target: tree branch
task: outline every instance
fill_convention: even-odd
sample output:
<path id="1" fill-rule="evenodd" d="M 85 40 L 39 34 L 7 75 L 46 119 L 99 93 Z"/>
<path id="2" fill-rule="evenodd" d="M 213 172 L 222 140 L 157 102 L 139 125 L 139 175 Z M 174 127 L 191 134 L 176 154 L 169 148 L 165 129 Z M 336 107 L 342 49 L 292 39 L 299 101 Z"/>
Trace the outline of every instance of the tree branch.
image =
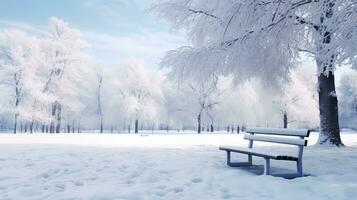
<path id="1" fill-rule="evenodd" d="M 200 10 L 196 10 L 189 8 L 188 10 L 192 13 L 199 14 L 203 14 L 210 17 L 217 19 L 218 19 L 220 18 L 216 16 L 205 11 Z"/>
<path id="2" fill-rule="evenodd" d="M 311 22 L 306 21 L 304 18 L 296 15 L 292 16 L 289 17 L 291 18 L 295 17 L 295 19 L 298 23 L 303 24 L 311 25 L 315 30 L 318 30 L 319 28 L 320 27 Z"/>
<path id="3" fill-rule="evenodd" d="M 294 3 L 289 7 L 291 8 L 287 10 L 284 15 L 281 15 L 281 18 L 278 20 L 267 25 L 268 26 L 263 27 L 258 30 L 251 30 L 241 37 L 240 37 L 226 41 L 220 43 L 219 46 L 231 46 L 235 43 L 240 40 L 244 40 L 245 39 L 250 35 L 256 32 L 261 32 L 271 28 L 277 25 L 284 20 L 288 18 L 292 18 L 294 16 L 297 21 L 301 24 L 307 24 L 311 25 L 317 30 L 319 27 L 310 22 L 307 22 L 305 19 L 294 14 L 294 15 L 291 16 L 287 14 L 298 7 L 314 2 L 316 2 L 319 0 L 301 0 L 301 1 Z"/>

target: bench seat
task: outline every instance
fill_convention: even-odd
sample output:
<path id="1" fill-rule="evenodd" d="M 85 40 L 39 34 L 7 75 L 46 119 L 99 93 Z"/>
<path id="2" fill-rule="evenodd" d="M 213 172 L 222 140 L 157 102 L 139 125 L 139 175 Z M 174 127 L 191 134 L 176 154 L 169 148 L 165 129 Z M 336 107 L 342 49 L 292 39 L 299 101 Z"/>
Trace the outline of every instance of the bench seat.
<path id="1" fill-rule="evenodd" d="M 269 154 L 265 152 L 260 151 L 250 148 L 239 147 L 221 146 L 219 149 L 221 150 L 233 152 L 250 155 L 267 158 L 277 160 L 282 160 L 297 161 L 298 159 L 298 158 L 293 156 L 287 155 L 282 155 L 270 153 Z"/>

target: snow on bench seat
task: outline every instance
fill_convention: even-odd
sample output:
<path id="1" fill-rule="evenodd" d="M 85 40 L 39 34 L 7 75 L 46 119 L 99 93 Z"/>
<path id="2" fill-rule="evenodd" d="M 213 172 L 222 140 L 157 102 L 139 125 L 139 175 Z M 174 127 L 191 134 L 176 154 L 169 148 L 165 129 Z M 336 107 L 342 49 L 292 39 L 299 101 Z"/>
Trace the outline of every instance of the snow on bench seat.
<path id="1" fill-rule="evenodd" d="M 298 158 L 293 156 L 287 155 L 283 155 L 271 153 L 268 153 L 257 150 L 251 148 L 239 147 L 223 146 L 219 148 L 221 150 L 235 152 L 245 154 L 247 154 L 260 157 L 268 158 L 278 160 L 284 160 L 297 161 L 298 159 Z"/>

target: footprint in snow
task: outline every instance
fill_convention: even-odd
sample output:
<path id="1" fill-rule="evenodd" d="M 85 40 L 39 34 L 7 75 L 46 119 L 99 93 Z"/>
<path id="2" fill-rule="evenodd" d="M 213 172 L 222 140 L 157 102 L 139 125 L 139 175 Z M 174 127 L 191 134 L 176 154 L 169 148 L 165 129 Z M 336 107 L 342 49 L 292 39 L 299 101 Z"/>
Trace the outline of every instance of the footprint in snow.
<path id="1" fill-rule="evenodd" d="M 74 184 L 76 186 L 83 186 L 85 184 L 83 182 L 79 181 L 75 181 Z"/>
<path id="2" fill-rule="evenodd" d="M 42 175 L 41 173 L 41 177 L 45 179 L 49 178 L 51 176 L 47 173 L 43 173 Z"/>
<path id="3" fill-rule="evenodd" d="M 190 180 L 194 183 L 198 183 L 202 182 L 202 178 L 193 178 Z"/>
<path id="4" fill-rule="evenodd" d="M 178 193 L 183 192 L 184 189 L 180 187 L 177 187 L 173 189 L 175 193 Z"/>

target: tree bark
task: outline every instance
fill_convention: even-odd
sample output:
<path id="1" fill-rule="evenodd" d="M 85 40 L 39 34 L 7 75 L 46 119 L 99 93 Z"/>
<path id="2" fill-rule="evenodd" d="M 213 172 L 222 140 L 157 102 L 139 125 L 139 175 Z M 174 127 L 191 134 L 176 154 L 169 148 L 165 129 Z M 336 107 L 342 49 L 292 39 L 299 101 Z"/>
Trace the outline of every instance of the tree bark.
<path id="1" fill-rule="evenodd" d="M 98 109 L 100 120 L 100 133 L 103 133 L 103 119 L 102 104 L 101 95 L 102 83 L 102 79 L 103 81 L 102 75 L 98 75 L 98 91 L 97 95 L 98 105 Z"/>
<path id="2" fill-rule="evenodd" d="M 197 133 L 200 134 L 201 132 L 201 114 L 200 112 L 197 118 L 197 122 L 198 126 L 197 129 Z"/>
<path id="3" fill-rule="evenodd" d="M 287 128 L 288 126 L 288 119 L 287 112 L 284 112 L 283 115 L 283 128 Z"/>
<path id="4" fill-rule="evenodd" d="M 328 77 L 322 74 L 318 77 L 319 93 L 318 91 L 319 97 L 320 123 L 320 129 L 319 144 L 329 143 L 338 146 L 343 146 L 340 135 L 338 116 L 338 102 L 336 94 L 334 76 L 331 71 Z"/>
<path id="5" fill-rule="evenodd" d="M 137 118 L 135 121 L 135 133 L 138 133 L 138 127 L 139 129 L 138 125 L 139 127 L 139 122 Z"/>
<path id="6" fill-rule="evenodd" d="M 57 105 L 55 101 L 53 104 L 52 102 L 52 106 L 51 113 L 52 117 L 49 130 L 50 133 L 54 133 L 55 131 L 55 121 L 56 115 Z"/>
<path id="7" fill-rule="evenodd" d="M 19 105 L 20 101 L 20 94 L 19 81 L 17 73 L 14 74 L 15 86 L 15 98 L 16 96 L 15 103 L 15 107 L 16 109 L 14 125 L 14 134 L 18 133 L 17 132 L 17 130 L 18 118 L 19 114 L 17 109 Z M 22 130 L 21 131 L 22 133 Z"/>
<path id="8" fill-rule="evenodd" d="M 57 104 L 57 108 L 56 119 L 57 122 L 56 127 L 56 133 L 60 133 L 61 127 L 61 117 L 62 119 L 61 114 L 61 110 L 62 112 L 61 106 L 58 102 Z"/>
<path id="9" fill-rule="evenodd" d="M 18 133 L 17 132 L 18 119 L 18 115 L 20 114 L 16 113 L 15 112 L 14 126 L 14 134 Z"/>

